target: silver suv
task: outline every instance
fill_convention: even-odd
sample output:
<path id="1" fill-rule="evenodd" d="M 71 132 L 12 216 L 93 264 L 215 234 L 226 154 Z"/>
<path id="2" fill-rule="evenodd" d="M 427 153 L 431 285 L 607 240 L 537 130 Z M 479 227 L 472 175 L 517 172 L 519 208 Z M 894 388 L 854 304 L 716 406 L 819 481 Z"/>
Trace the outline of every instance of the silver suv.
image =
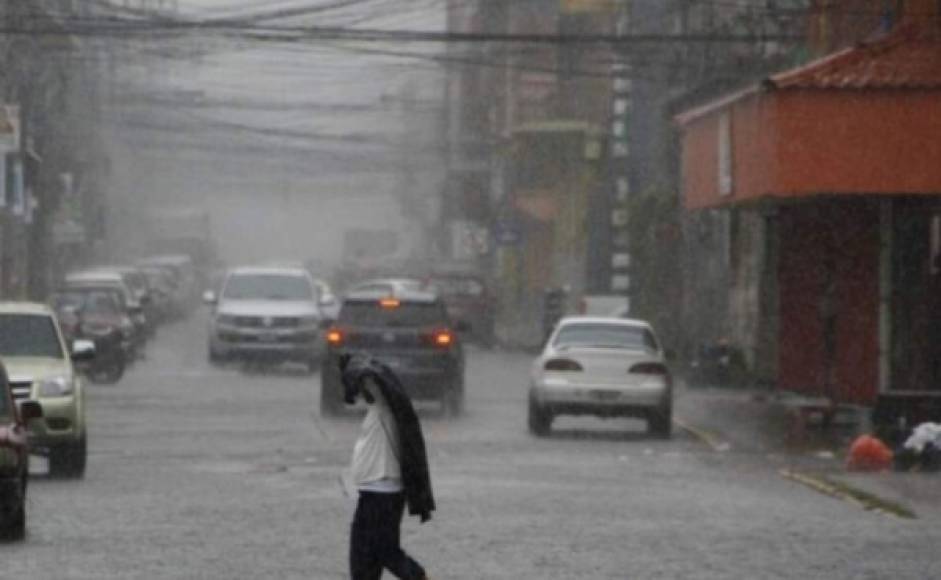
<path id="1" fill-rule="evenodd" d="M 240 267 L 231 270 L 226 274 L 218 296 L 212 291 L 205 292 L 204 301 L 213 306 L 209 331 L 208 352 L 209 361 L 215 364 L 233 360 L 260 363 L 301 362 L 312 372 L 317 369 L 323 355 L 322 324 L 323 316 L 318 305 L 318 292 L 313 280 L 303 267 Z"/>

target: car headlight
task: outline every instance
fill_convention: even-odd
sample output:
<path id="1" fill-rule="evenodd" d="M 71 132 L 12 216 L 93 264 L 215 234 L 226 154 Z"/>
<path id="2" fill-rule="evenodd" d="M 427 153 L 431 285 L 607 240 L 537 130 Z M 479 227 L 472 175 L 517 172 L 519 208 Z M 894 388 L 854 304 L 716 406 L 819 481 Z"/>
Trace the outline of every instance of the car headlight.
<path id="1" fill-rule="evenodd" d="M 223 326 L 236 326 L 236 316 L 223 314 L 221 314 L 216 317 L 216 324 Z"/>
<path id="2" fill-rule="evenodd" d="M 73 383 L 68 377 L 62 376 L 56 376 L 43 379 L 38 382 L 38 397 L 63 397 L 71 395 L 75 389 Z"/>

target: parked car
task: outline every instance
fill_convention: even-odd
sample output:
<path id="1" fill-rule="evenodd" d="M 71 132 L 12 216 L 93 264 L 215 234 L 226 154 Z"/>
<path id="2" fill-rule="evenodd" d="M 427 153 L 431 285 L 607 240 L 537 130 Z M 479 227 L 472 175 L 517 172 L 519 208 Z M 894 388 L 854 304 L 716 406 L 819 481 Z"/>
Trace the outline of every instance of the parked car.
<path id="1" fill-rule="evenodd" d="M 338 318 L 341 302 L 333 291 L 328 283 L 320 279 L 314 278 L 313 282 L 317 290 L 318 304 L 325 320 L 335 321 Z"/>
<path id="2" fill-rule="evenodd" d="M 430 292 L 400 290 L 392 294 L 381 290 L 365 290 L 348 294 L 343 301 L 337 322 L 327 332 L 327 355 L 322 373 L 321 398 L 321 412 L 328 415 L 338 413 L 344 407 L 338 362 L 342 353 L 367 352 L 389 366 L 401 379 L 407 392 L 413 399 L 438 401 L 443 411 L 456 415 L 462 412 L 464 405 L 464 354 L 460 339 L 440 297 Z"/>
<path id="3" fill-rule="evenodd" d="M 131 323 L 129 327 L 125 325 L 124 330 L 129 343 L 128 360 L 130 361 L 143 356 L 147 338 L 147 320 L 142 306 L 120 273 L 99 270 L 97 271 L 81 271 L 67 275 L 62 286 L 62 290 L 83 290 L 87 291 L 93 289 L 114 291 L 120 302 L 120 307 L 123 314 Z"/>
<path id="4" fill-rule="evenodd" d="M 44 304 L 17 302 L 0 303 L 0 356 L 7 370 L 11 392 L 16 401 L 36 400 L 43 407 L 43 419 L 31 422 L 29 430 L 29 442 L 31 447 L 48 451 L 50 473 L 80 478 L 85 472 L 87 440 L 84 383 L 73 367 L 73 361 L 88 360 L 94 356 L 94 343 L 78 339 L 68 348 L 52 309 Z"/>
<path id="5" fill-rule="evenodd" d="M 470 338 L 482 345 L 488 347 L 492 346 L 495 340 L 495 301 L 483 277 L 471 272 L 456 271 L 454 272 L 436 272 L 429 277 L 427 283 L 430 288 L 442 296 L 451 319 L 460 322 L 469 329 Z"/>
<path id="6" fill-rule="evenodd" d="M 138 261 L 137 266 L 143 268 L 160 268 L 170 273 L 174 281 L 174 288 L 173 302 L 177 317 L 183 317 L 189 315 L 198 303 L 199 297 L 199 291 L 204 285 L 201 279 L 201 274 L 197 270 L 191 258 L 185 255 L 154 255 Z"/>
<path id="7" fill-rule="evenodd" d="M 16 405 L 10 391 L 5 367 L 0 362 L 0 539 L 22 539 L 26 530 L 26 503 L 29 472 L 28 465 L 28 444 L 27 431 L 29 423 L 42 417 L 42 408 L 37 402 L 25 400 Z"/>
<path id="8" fill-rule="evenodd" d="M 109 266 L 101 268 L 101 270 L 114 272 L 120 274 L 132 292 L 137 302 L 141 307 L 144 315 L 147 333 L 148 337 L 154 337 L 159 317 L 157 312 L 152 289 L 148 278 L 140 268 L 133 266 Z"/>
<path id="9" fill-rule="evenodd" d="M 566 317 L 559 322 L 541 353 L 534 362 L 531 369 L 528 411 L 528 424 L 530 431 L 537 435 L 545 435 L 550 431 L 553 418 L 559 415 L 592 415 L 600 417 L 637 417 L 646 419 L 649 433 L 662 437 L 670 437 L 672 430 L 673 387 L 665 353 L 650 324 L 640 320 L 603 317 Z"/>
<path id="10" fill-rule="evenodd" d="M 324 351 L 322 322 L 323 317 L 317 303 L 317 295 L 312 279 L 302 267 L 239 267 L 228 272 L 218 295 L 213 291 L 207 291 L 204 296 L 205 301 L 214 307 L 209 327 L 208 356 L 211 363 L 219 363 L 232 360 L 274 363 L 288 361 L 304 363 L 312 373 L 318 367 Z"/>
<path id="11" fill-rule="evenodd" d="M 60 326 L 67 341 L 86 339 L 95 343 L 96 356 L 92 360 L 76 365 L 94 383 L 110 384 L 115 383 L 122 377 L 129 359 L 132 355 L 131 336 L 134 331 L 133 324 L 122 307 L 119 293 L 116 289 L 89 287 L 74 287 L 57 291 L 50 297 L 50 302 L 58 318 Z"/>
<path id="12" fill-rule="evenodd" d="M 151 290 L 154 310 L 160 322 L 170 321 L 182 315 L 182 309 L 175 302 L 177 291 L 175 277 L 171 269 L 157 265 L 140 265 L 140 270 L 148 280 L 148 284 Z"/>

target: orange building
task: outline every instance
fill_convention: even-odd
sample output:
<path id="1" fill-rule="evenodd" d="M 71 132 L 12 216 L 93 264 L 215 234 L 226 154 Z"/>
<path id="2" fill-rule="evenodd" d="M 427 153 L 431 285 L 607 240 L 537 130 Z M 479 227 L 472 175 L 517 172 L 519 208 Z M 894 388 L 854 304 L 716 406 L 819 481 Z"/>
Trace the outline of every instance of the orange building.
<path id="1" fill-rule="evenodd" d="M 937 2 L 912 2 L 904 20 L 888 33 L 790 71 L 774 75 L 758 85 L 680 115 L 684 203 L 688 209 L 735 207 L 760 211 L 774 222 L 767 235 L 773 236 L 777 341 L 777 381 L 779 388 L 826 395 L 839 402 L 872 403 L 878 393 L 894 390 L 941 390 L 941 80 L 941 28 Z"/>

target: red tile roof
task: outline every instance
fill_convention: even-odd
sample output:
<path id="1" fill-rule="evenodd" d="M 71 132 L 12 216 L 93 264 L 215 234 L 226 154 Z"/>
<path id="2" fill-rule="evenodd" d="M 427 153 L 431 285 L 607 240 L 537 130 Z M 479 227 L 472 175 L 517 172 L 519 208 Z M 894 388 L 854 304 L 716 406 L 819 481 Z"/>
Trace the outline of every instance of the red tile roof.
<path id="1" fill-rule="evenodd" d="M 911 22 L 900 25 L 890 33 L 791 70 L 770 77 L 766 84 L 779 89 L 941 89 L 941 28 L 937 25 Z"/>

